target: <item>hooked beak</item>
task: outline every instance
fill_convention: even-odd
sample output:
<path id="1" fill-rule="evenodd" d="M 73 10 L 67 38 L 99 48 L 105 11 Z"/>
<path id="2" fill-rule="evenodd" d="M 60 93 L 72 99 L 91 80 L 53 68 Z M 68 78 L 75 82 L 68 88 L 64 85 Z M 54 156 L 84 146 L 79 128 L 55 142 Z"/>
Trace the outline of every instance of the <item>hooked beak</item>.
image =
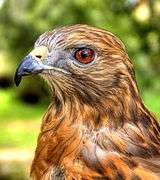
<path id="1" fill-rule="evenodd" d="M 46 57 L 47 53 L 47 48 L 43 46 L 41 47 L 35 48 L 32 52 L 23 59 L 17 68 L 15 73 L 14 80 L 14 81 L 17 87 L 20 83 L 22 78 L 22 76 L 33 75 L 31 74 L 36 74 L 40 73 L 44 70 L 52 69 L 52 67 L 45 65 L 42 63 L 42 60 Z"/>

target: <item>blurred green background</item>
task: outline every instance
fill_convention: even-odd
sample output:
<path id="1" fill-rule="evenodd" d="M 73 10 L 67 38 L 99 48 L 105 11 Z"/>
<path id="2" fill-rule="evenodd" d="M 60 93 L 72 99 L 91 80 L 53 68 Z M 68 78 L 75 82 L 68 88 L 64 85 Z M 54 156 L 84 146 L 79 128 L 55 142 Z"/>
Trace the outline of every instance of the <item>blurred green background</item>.
<path id="1" fill-rule="evenodd" d="M 29 168 L 36 144 L 36 140 L 40 126 L 41 118 L 49 103 L 50 97 L 46 84 L 37 77 L 25 77 L 19 88 L 16 88 L 13 82 L 13 77 L 16 67 L 19 62 L 32 48 L 35 41 L 41 33 L 56 27 L 70 24 L 83 23 L 107 29 L 116 34 L 125 44 L 129 55 L 135 65 L 139 88 L 146 106 L 160 118 L 160 0 L 73 0 L 0 0 L 0 179 L 22 179 L 28 179 L 28 175 Z"/>

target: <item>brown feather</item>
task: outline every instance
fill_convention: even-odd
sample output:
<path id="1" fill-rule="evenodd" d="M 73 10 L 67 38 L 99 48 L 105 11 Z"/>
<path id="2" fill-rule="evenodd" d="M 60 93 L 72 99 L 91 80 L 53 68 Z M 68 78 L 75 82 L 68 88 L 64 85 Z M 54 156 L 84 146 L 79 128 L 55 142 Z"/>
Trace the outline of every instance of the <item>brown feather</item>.
<path id="1" fill-rule="evenodd" d="M 81 68 L 70 64 L 69 69 L 71 75 L 57 75 L 50 72 L 50 76 L 42 75 L 48 82 L 53 93 L 53 101 L 49 107 L 43 119 L 41 130 L 39 135 L 34 159 L 31 170 L 31 177 L 36 180 L 63 179 L 89 180 L 90 179 L 101 180 L 106 179 L 127 180 L 132 179 L 156 180 L 160 179 L 160 128 L 155 118 L 144 105 L 139 93 L 136 83 L 134 69 L 123 44 L 116 36 L 109 32 L 104 30 L 84 25 L 75 25 L 73 26 L 63 27 L 44 34 L 36 41 L 35 46 L 46 45 L 50 51 L 53 49 L 68 49 L 72 48 L 76 45 L 86 44 L 95 47 L 97 54 L 96 60 L 94 64 L 85 68 Z"/>

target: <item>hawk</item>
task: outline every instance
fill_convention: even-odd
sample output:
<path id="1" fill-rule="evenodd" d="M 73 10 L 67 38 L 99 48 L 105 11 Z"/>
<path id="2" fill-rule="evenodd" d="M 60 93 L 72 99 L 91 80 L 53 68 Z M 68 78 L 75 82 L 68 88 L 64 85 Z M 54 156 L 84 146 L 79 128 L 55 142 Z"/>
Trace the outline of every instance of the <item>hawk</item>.
<path id="1" fill-rule="evenodd" d="M 44 115 L 38 139 L 34 158 L 31 169 L 31 178 L 37 180 L 60 180 L 64 179 L 71 180 L 141 180 L 156 180 L 160 179 L 160 127 L 155 117 L 145 106 L 140 96 L 137 86 L 133 64 L 131 62 L 123 44 L 120 39 L 110 32 L 105 30 L 85 25 L 73 25 L 59 28 L 42 34 L 35 43 L 33 50 L 24 58 L 18 67 L 15 74 L 15 82 L 17 87 L 21 81 L 22 76 L 38 74 L 46 80 L 52 92 L 52 101 Z"/>

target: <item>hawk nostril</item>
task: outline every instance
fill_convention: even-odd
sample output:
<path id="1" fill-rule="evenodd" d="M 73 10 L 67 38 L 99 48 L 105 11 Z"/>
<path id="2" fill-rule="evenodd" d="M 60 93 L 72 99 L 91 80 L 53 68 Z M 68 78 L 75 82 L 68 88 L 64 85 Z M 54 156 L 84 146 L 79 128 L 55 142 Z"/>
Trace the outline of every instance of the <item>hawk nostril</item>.
<path id="1" fill-rule="evenodd" d="M 41 59 L 43 57 L 40 55 L 36 55 L 37 58 Z"/>

